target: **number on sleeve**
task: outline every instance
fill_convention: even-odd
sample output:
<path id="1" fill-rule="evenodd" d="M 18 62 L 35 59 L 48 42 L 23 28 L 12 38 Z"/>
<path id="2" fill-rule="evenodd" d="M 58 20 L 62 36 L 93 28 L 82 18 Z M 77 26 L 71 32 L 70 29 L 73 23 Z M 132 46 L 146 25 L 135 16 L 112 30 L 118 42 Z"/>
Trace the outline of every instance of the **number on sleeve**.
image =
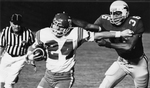
<path id="1" fill-rule="evenodd" d="M 130 18 L 129 24 L 132 24 L 130 25 L 135 26 L 136 22 L 135 20 L 131 19 Z"/>
<path id="2" fill-rule="evenodd" d="M 130 19 L 129 24 L 132 24 L 130 25 L 135 26 L 136 22 L 134 19 Z M 133 18 L 137 19 L 141 19 L 141 17 L 137 16 L 133 16 Z"/>
<path id="3" fill-rule="evenodd" d="M 106 15 L 102 15 L 102 19 L 110 20 L 110 17 Z"/>

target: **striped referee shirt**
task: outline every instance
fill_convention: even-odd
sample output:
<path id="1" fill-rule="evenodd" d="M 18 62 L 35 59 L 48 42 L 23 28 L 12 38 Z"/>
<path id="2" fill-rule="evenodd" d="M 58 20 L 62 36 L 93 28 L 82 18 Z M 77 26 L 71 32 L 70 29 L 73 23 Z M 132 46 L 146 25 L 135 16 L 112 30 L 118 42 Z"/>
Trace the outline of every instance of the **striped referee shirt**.
<path id="1" fill-rule="evenodd" d="M 1 39 L 0 44 L 1 47 L 5 47 L 6 52 L 12 56 L 21 56 L 26 54 L 27 52 L 28 47 L 33 44 L 35 40 L 34 37 L 34 36 L 30 29 L 24 28 L 26 27 L 21 27 L 22 33 L 20 34 L 16 34 L 12 31 L 12 27 L 10 26 L 11 27 L 7 27 L 3 29 L 0 39 Z"/>

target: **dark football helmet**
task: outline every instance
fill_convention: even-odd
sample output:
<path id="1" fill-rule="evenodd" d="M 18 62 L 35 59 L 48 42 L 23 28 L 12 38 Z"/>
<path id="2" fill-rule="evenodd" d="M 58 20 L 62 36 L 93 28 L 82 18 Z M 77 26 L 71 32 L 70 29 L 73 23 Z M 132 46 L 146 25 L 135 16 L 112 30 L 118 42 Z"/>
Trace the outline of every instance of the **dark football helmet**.
<path id="1" fill-rule="evenodd" d="M 57 13 L 54 18 L 53 21 L 53 23 L 51 25 L 52 30 L 54 34 L 58 37 L 61 37 L 67 34 L 70 30 L 71 25 L 71 21 L 70 16 L 69 17 L 67 13 Z"/>

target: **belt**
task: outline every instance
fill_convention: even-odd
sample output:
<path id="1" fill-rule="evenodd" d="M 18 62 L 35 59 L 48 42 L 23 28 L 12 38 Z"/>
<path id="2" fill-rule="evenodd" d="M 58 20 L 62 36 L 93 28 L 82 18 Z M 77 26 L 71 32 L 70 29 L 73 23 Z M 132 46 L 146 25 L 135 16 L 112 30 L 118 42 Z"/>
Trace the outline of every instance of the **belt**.
<path id="1" fill-rule="evenodd" d="M 144 54 L 143 54 L 138 58 L 137 62 L 132 62 L 121 57 L 117 58 L 120 59 L 118 60 L 127 64 L 131 64 L 134 65 L 138 64 L 138 62 L 142 59 L 144 59 L 142 58 L 146 55 Z"/>
<path id="2" fill-rule="evenodd" d="M 70 80 L 72 76 L 73 73 L 67 72 L 58 73 L 56 72 L 52 72 L 49 70 L 47 70 L 45 76 L 46 79 L 50 81 L 53 80 L 63 80 L 61 79 L 66 80 Z"/>

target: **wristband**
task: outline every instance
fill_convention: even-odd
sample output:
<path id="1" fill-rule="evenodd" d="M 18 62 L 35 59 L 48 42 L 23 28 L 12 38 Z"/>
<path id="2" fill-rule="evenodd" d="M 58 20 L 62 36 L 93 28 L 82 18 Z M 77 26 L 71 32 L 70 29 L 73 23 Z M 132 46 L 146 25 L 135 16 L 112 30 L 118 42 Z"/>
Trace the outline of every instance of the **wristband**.
<path id="1" fill-rule="evenodd" d="M 121 32 L 119 31 L 115 33 L 115 37 L 120 37 L 121 36 Z"/>

